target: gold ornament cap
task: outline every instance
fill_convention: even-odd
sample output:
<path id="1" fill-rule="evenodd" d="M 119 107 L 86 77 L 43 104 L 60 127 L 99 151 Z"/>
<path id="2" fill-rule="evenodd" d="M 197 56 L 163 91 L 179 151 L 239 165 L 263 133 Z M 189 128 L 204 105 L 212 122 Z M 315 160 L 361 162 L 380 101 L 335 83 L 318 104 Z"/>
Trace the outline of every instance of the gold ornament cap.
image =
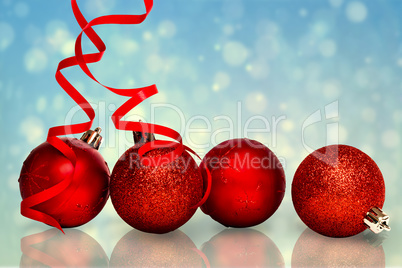
<path id="1" fill-rule="evenodd" d="M 390 231 L 391 229 L 389 226 L 389 216 L 383 211 L 380 208 L 376 207 L 372 207 L 369 212 L 367 212 L 365 219 L 364 217 L 364 222 L 367 227 L 373 232 L 377 234 L 383 231 L 383 230 Z"/>
<path id="2" fill-rule="evenodd" d="M 149 133 L 141 131 L 133 131 L 133 136 L 134 144 L 141 144 L 141 145 L 155 140 L 155 137 L 153 133 Z M 140 121 L 139 119 L 139 123 L 142 123 L 141 119 Z"/>
<path id="3" fill-rule="evenodd" d="M 133 131 L 133 135 L 134 143 L 137 144 L 144 144 L 148 142 L 154 141 L 155 139 L 155 137 L 153 133 L 149 133 Z"/>
<path id="4" fill-rule="evenodd" d="M 98 150 L 101 145 L 102 141 L 102 137 L 100 134 L 102 130 L 100 127 L 98 127 L 94 129 L 96 130 L 89 130 L 84 133 L 80 139 L 81 140 L 85 142 L 91 146 L 95 149 Z"/>

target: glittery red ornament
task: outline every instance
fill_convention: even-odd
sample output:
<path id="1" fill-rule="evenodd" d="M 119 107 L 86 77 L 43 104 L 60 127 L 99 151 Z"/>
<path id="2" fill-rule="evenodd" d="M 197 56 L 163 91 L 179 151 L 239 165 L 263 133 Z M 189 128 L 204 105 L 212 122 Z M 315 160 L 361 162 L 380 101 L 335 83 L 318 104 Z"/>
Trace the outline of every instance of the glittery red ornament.
<path id="1" fill-rule="evenodd" d="M 178 228 L 188 221 L 196 211 L 195 205 L 202 199 L 203 183 L 199 169 L 193 158 L 185 151 L 180 156 L 170 163 L 166 163 L 156 166 L 147 166 L 142 164 L 137 150 L 142 146 L 144 141 L 140 141 L 124 153 L 117 162 L 112 172 L 110 189 L 112 202 L 115 209 L 121 218 L 132 227 L 145 232 L 156 233 L 164 233 L 172 231 Z M 158 148 L 150 151 L 143 156 L 151 158 L 161 156 L 171 152 L 174 148 Z"/>
<path id="2" fill-rule="evenodd" d="M 67 188 L 56 196 L 30 208 L 35 211 L 41 212 L 53 218 L 59 223 L 61 227 L 75 227 L 86 223 L 93 219 L 103 208 L 109 196 L 109 170 L 106 163 L 100 153 L 84 141 L 73 138 L 60 138 L 76 153 L 76 168 L 62 153 L 47 142 L 44 142 L 33 150 L 24 162 L 19 179 L 20 190 L 23 200 L 42 193 L 70 177 L 73 176 L 71 182 Z"/>
<path id="3" fill-rule="evenodd" d="M 370 233 L 362 233 L 355 236 L 339 239 L 320 235 L 307 228 L 301 235 L 295 244 L 292 255 L 291 264 L 292 267 L 385 267 L 385 254 L 382 246 L 377 244 L 377 240 L 373 239 L 371 244 L 370 242 L 369 235 L 375 236 Z"/>
<path id="4" fill-rule="evenodd" d="M 212 267 L 286 267 L 281 253 L 274 243 L 267 236 L 260 232 L 252 229 L 226 229 L 218 234 L 202 245 L 201 249 L 208 259 Z"/>
<path id="5" fill-rule="evenodd" d="M 20 267 L 109 267 L 109 261 L 107 255 L 99 243 L 89 235 L 81 231 L 75 229 L 65 230 L 65 234 L 64 234 L 53 228 L 44 232 L 28 236 L 21 239 L 21 250 L 23 254 L 20 261 Z"/>
<path id="6" fill-rule="evenodd" d="M 136 230 L 132 230 L 119 240 L 119 241 L 113 250 L 110 261 L 110 266 L 113 267 L 202 267 L 203 261 L 201 257 L 197 252 L 196 247 L 191 239 L 185 234 L 179 230 L 170 233 L 159 235 L 144 233 Z"/>
<path id="7" fill-rule="evenodd" d="M 269 150 L 266 146 L 256 141 L 247 139 L 234 139 L 220 143 L 207 153 L 203 160 L 201 167 L 204 180 L 204 185 L 206 185 L 206 178 L 205 165 L 211 173 L 212 179 L 212 185 L 210 194 L 207 200 L 201 207 L 203 212 L 209 215 L 215 220 L 226 226 L 237 227 L 247 227 L 256 225 L 261 223 L 268 219 L 278 208 L 284 196 L 286 184 L 284 172 L 280 162 L 273 152 Z"/>
<path id="8" fill-rule="evenodd" d="M 385 197 L 385 189 L 383 177 L 376 163 L 367 155 L 361 151 L 353 147 L 345 145 L 331 145 L 319 149 L 307 156 L 300 165 L 296 171 L 292 185 L 292 198 L 295 209 L 302 221 L 313 230 L 324 235 L 334 237 L 345 237 L 355 235 L 365 230 L 368 227 L 363 223 L 367 213 L 374 207 L 382 208 Z"/>

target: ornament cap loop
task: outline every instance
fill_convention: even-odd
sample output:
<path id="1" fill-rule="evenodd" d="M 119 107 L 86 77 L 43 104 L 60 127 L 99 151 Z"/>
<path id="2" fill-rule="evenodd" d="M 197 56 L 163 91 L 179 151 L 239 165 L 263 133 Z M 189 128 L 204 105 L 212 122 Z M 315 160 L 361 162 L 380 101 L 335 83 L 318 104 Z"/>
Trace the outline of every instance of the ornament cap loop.
<path id="1" fill-rule="evenodd" d="M 369 212 L 368 211 L 364 219 L 364 221 L 365 225 L 373 232 L 377 234 L 383 231 L 383 230 L 390 231 L 391 229 L 388 224 L 389 224 L 389 217 L 387 214 L 377 207 L 372 207 Z"/>
<path id="2" fill-rule="evenodd" d="M 81 140 L 85 142 L 91 146 L 95 149 L 98 150 L 101 145 L 102 141 L 102 137 L 100 134 L 102 130 L 100 127 L 98 127 L 94 130 L 89 130 L 84 133 L 80 139 Z"/>

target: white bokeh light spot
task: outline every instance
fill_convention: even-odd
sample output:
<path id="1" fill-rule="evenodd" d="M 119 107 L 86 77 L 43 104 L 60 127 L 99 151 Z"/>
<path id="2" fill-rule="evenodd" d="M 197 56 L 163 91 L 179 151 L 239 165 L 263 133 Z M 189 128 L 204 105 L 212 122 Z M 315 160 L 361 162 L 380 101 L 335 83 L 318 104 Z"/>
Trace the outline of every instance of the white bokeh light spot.
<path id="1" fill-rule="evenodd" d="M 113 40 L 115 40 L 113 43 L 113 50 L 115 50 L 120 56 L 125 57 L 130 56 L 134 54 L 139 51 L 139 44 L 134 40 L 126 37 L 122 37 L 117 35 L 113 36 Z"/>
<path id="2" fill-rule="evenodd" d="M 258 22 L 256 27 L 256 31 L 259 36 L 271 37 L 275 37 L 276 36 L 280 33 L 280 29 L 278 25 L 274 22 L 269 20 L 262 20 Z"/>
<path id="3" fill-rule="evenodd" d="M 69 32 L 68 27 L 66 23 L 60 20 L 53 20 L 49 22 L 48 22 L 46 26 L 46 39 L 53 49 L 53 50 L 58 51 L 65 55 L 66 49 L 65 45 L 68 43 L 70 45 L 73 41 L 75 44 L 75 41 L 71 33 Z M 74 45 L 73 47 L 70 49 L 74 49 Z"/>
<path id="4" fill-rule="evenodd" d="M 37 48 L 33 48 L 28 51 L 25 55 L 24 61 L 25 63 L 25 67 L 28 72 L 37 73 L 42 71 L 46 68 L 48 60 L 47 56 L 43 50 Z"/>
<path id="5" fill-rule="evenodd" d="M 358 69 L 355 75 L 355 80 L 359 87 L 360 86 L 362 88 L 366 88 L 370 83 L 369 75 L 365 69 Z"/>
<path id="6" fill-rule="evenodd" d="M 232 35 L 234 32 L 234 27 L 232 25 L 228 24 L 227 24 L 223 26 L 223 30 L 222 28 L 224 34 L 230 36 L 228 35 Z"/>
<path id="7" fill-rule="evenodd" d="M 239 66 L 243 64 L 247 58 L 249 53 L 247 49 L 243 44 L 239 42 L 232 41 L 226 43 L 223 48 L 223 58 L 225 62 L 229 65 L 234 66 Z"/>
<path id="8" fill-rule="evenodd" d="M 383 145 L 388 148 L 395 148 L 399 146 L 400 142 L 400 138 L 398 132 L 394 130 L 387 130 L 382 133 L 382 135 L 381 140 Z"/>
<path id="9" fill-rule="evenodd" d="M 44 137 L 45 133 L 43 125 L 43 123 L 39 118 L 32 116 L 27 116 L 20 124 L 20 132 L 26 139 L 29 144 L 36 145 L 42 141 Z"/>
<path id="10" fill-rule="evenodd" d="M 26 3 L 22 2 L 18 2 L 15 6 L 14 9 L 16 16 L 21 18 L 26 17 L 29 13 L 29 7 Z"/>
<path id="11" fill-rule="evenodd" d="M 10 145 L 9 149 L 10 155 L 14 156 L 18 156 L 21 152 L 21 146 L 17 145 Z"/>
<path id="12" fill-rule="evenodd" d="M 149 41 L 152 40 L 153 36 L 151 32 L 149 31 L 145 31 L 143 34 L 143 38 L 145 41 Z"/>
<path id="13" fill-rule="evenodd" d="M 155 54 L 151 54 L 147 59 L 146 62 L 147 69 L 151 72 L 157 72 L 160 70 L 161 70 L 163 62 L 159 55 Z"/>
<path id="14" fill-rule="evenodd" d="M 193 91 L 192 96 L 193 96 L 193 100 L 197 103 L 203 103 L 207 101 L 208 101 L 209 95 L 209 91 L 207 86 L 203 85 L 197 85 Z"/>
<path id="15" fill-rule="evenodd" d="M 346 8 L 346 15 L 348 19 L 352 22 L 357 23 L 363 22 L 366 19 L 367 15 L 367 8 L 362 2 L 358 1 L 353 1 L 349 3 L 348 4 Z"/>
<path id="16" fill-rule="evenodd" d="M 13 27 L 7 23 L 3 22 L 0 22 L 0 51 L 3 51 L 9 47 L 12 43 L 14 39 L 15 35 Z"/>
<path id="17" fill-rule="evenodd" d="M 292 120 L 288 119 L 286 120 L 284 120 L 281 124 L 282 128 L 285 132 L 289 132 L 293 131 L 293 130 L 295 126 L 295 124 Z"/>
<path id="18" fill-rule="evenodd" d="M 165 20 L 160 23 L 158 27 L 158 34 L 162 37 L 167 38 L 171 38 L 175 36 L 176 32 L 177 31 L 176 26 L 173 22 L 169 20 Z"/>
<path id="19" fill-rule="evenodd" d="M 320 21 L 316 23 L 312 26 L 312 29 L 315 35 L 318 36 L 326 36 L 330 29 L 328 23 L 325 21 Z"/>
<path id="20" fill-rule="evenodd" d="M 296 67 L 292 72 L 292 78 L 297 81 L 299 81 L 303 79 L 304 78 L 304 74 L 303 69 L 299 68 Z"/>
<path id="21" fill-rule="evenodd" d="M 329 99 L 331 99 L 339 97 L 341 89 L 340 82 L 336 80 L 328 80 L 330 81 L 326 81 L 323 85 L 323 92 L 325 97 Z"/>
<path id="22" fill-rule="evenodd" d="M 223 1 L 222 9 L 223 13 L 223 14 L 232 19 L 239 19 L 243 17 L 244 15 L 244 11 L 243 2 L 240 0 L 233 0 L 229 1 Z"/>
<path id="23" fill-rule="evenodd" d="M 336 8 L 340 7 L 343 3 L 343 0 L 329 0 L 330 5 L 335 8 Z"/>
<path id="24" fill-rule="evenodd" d="M 230 77 L 227 73 L 223 72 L 217 72 L 214 78 L 214 82 L 212 86 L 212 89 L 215 91 L 219 91 L 224 89 L 228 87 L 229 86 L 231 81 Z"/>
<path id="25" fill-rule="evenodd" d="M 307 9 L 303 8 L 299 10 L 299 14 L 301 17 L 305 17 L 309 14 L 308 13 Z"/>
<path id="26" fill-rule="evenodd" d="M 61 46 L 60 50 L 63 56 L 66 57 L 73 55 L 75 52 L 75 40 L 72 39 L 67 41 Z"/>
<path id="27" fill-rule="evenodd" d="M 248 94 L 246 98 L 246 107 L 250 112 L 258 114 L 258 113 L 262 113 L 266 108 L 268 104 L 268 101 L 263 93 L 259 92 L 252 92 Z"/>
<path id="28" fill-rule="evenodd" d="M 371 122 L 369 123 L 375 122 L 376 118 L 376 111 L 372 108 L 368 107 L 368 108 L 363 109 L 361 113 L 362 119 L 367 122 Z"/>
<path id="29" fill-rule="evenodd" d="M 270 68 L 267 62 L 262 60 L 257 60 L 246 66 L 246 71 L 248 71 L 251 76 L 256 79 L 263 79 L 268 77 L 270 70 Z"/>
<path id="30" fill-rule="evenodd" d="M 45 97 L 44 96 L 40 96 L 42 97 L 39 97 L 36 103 L 36 109 L 39 113 L 44 111 L 45 110 L 47 106 L 47 102 Z"/>
<path id="31" fill-rule="evenodd" d="M 116 0 L 87 0 L 86 2 L 85 0 L 85 5 L 86 11 L 92 15 L 97 16 L 103 15 L 108 13 L 112 13 L 112 10 L 113 8 L 116 4 Z"/>
<path id="32" fill-rule="evenodd" d="M 333 40 L 327 39 L 323 41 L 319 44 L 319 49 L 322 56 L 327 57 L 331 57 L 335 55 L 337 48 L 336 44 Z"/>
<path id="33" fill-rule="evenodd" d="M 402 110 L 397 110 L 393 112 L 393 121 L 397 124 L 402 123 Z"/>
<path id="34" fill-rule="evenodd" d="M 343 127 L 345 126 L 339 125 L 339 143 L 346 143 L 348 138 L 349 133 L 347 129 L 347 128 Z"/>
<path id="35" fill-rule="evenodd" d="M 255 46 L 255 50 L 256 54 L 258 54 L 259 59 L 263 58 L 270 59 L 275 59 L 281 52 L 281 41 L 277 38 L 266 35 L 259 37 L 256 41 Z"/>
<path id="36" fill-rule="evenodd" d="M 53 109 L 55 110 L 59 110 L 57 111 L 63 110 L 65 101 L 65 97 L 64 99 L 63 95 L 59 94 L 60 95 L 56 95 L 53 99 L 52 104 L 53 102 Z"/>
<path id="37" fill-rule="evenodd" d="M 139 47 L 138 43 L 133 40 L 129 39 L 127 39 L 122 43 L 122 47 L 121 47 L 124 52 L 129 54 L 134 53 L 137 51 L 138 51 Z"/>

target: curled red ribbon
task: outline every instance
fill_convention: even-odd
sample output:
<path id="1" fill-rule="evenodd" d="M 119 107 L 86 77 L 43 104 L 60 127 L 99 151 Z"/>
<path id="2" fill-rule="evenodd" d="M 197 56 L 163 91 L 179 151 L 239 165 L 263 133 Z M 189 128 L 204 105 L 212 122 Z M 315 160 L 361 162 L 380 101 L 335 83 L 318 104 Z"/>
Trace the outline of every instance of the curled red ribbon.
<path id="1" fill-rule="evenodd" d="M 139 24 L 143 22 L 150 12 L 153 6 L 153 0 L 144 0 L 146 13 L 139 15 L 110 15 L 98 17 L 92 20 L 88 23 L 78 7 L 76 0 L 71 0 L 72 9 L 75 17 L 82 30 L 78 36 L 75 43 L 75 56 L 64 59 L 60 62 L 56 71 L 56 80 L 59 84 L 74 101 L 81 107 L 88 117 L 90 121 L 77 124 L 58 126 L 50 128 L 48 132 L 47 142 L 57 149 L 70 160 L 75 168 L 76 156 L 73 150 L 60 139 L 57 136 L 82 133 L 90 129 L 95 118 L 95 114 L 94 110 L 87 100 L 83 97 L 65 77 L 60 71 L 64 69 L 78 64 L 85 74 L 102 86 L 116 94 L 130 98 L 113 113 L 112 120 L 116 128 L 120 130 L 124 130 L 158 134 L 171 138 L 176 141 L 156 140 L 145 144 L 139 150 L 139 154 L 144 165 L 153 166 L 157 166 L 160 162 L 164 163 L 173 161 L 182 154 L 184 150 L 188 151 L 200 158 L 195 152 L 182 143 L 182 138 L 178 132 L 169 128 L 159 125 L 140 122 L 123 121 L 122 118 L 132 109 L 146 99 L 150 97 L 158 92 L 155 85 L 140 88 L 122 89 L 113 88 L 102 84 L 93 76 L 86 64 L 97 62 L 101 60 L 106 48 L 105 44 L 93 29 L 92 26 L 108 24 Z M 63 231 L 59 223 L 51 216 L 31 208 L 44 202 L 61 193 L 71 184 L 73 175 L 56 185 L 37 194 L 31 196 L 25 199 L 21 203 L 21 214 L 27 217 L 53 226 Z M 83 33 L 85 33 L 98 50 L 98 53 L 83 54 L 81 42 Z M 157 157 L 145 157 L 144 154 L 156 148 L 175 148 L 170 153 Z M 208 177 L 207 188 L 202 199 L 193 208 L 201 206 L 206 200 L 209 195 L 211 187 L 211 177 L 208 169 L 206 169 Z"/>

